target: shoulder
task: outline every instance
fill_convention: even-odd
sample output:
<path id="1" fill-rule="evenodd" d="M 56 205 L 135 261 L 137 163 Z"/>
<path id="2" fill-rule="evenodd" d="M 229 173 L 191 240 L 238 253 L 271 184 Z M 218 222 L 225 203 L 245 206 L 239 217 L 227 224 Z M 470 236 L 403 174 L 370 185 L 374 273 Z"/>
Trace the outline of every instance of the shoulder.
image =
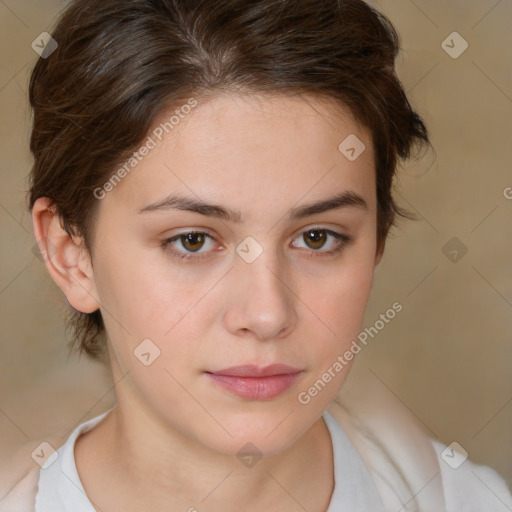
<path id="1" fill-rule="evenodd" d="M 349 407 L 341 400 L 336 400 L 329 406 L 328 411 L 337 421 L 358 452 L 370 473 L 376 486 L 386 511 L 409 510 L 417 510 L 423 512 L 446 512 L 439 463 L 430 440 L 414 422 L 394 415 L 388 408 L 387 414 L 382 414 L 377 407 L 373 412 L 367 401 L 362 411 L 352 403 Z"/>
<path id="2" fill-rule="evenodd" d="M 48 433 L 42 438 L 34 438 L 11 450 L 8 456 L 0 459 L 0 512 L 34 512 L 40 481 L 41 471 L 54 464 L 66 443 L 67 435 L 57 430 Z"/>
<path id="3" fill-rule="evenodd" d="M 493 469 L 484 465 L 478 465 L 467 458 L 467 452 L 453 444 L 447 446 L 437 440 L 431 439 L 431 443 L 438 458 L 442 477 L 447 510 L 451 512 L 461 510 L 471 512 L 506 512 L 512 510 L 512 496 L 508 487 L 503 478 Z"/>
<path id="4" fill-rule="evenodd" d="M 74 445 L 79 434 L 92 430 L 115 406 L 103 413 L 79 424 L 72 432 L 63 435 L 59 433 L 46 436 L 44 440 L 32 440 L 24 444 L 11 459 L 8 465 L 0 464 L 0 512 L 34 512 L 36 505 L 39 510 L 50 511 L 78 509 L 83 510 L 92 509 L 84 491 L 77 472 L 74 456 Z"/>
<path id="5" fill-rule="evenodd" d="M 39 474 L 39 470 L 35 468 L 32 468 L 17 481 L 10 489 L 2 488 L 2 495 L 0 499 L 0 512 L 33 512 L 35 505 L 35 497 L 37 493 L 37 489 Z"/>
<path id="6" fill-rule="evenodd" d="M 480 466 L 467 459 L 454 470 L 448 463 L 455 457 L 445 445 L 429 436 L 426 429 L 406 407 L 393 395 L 382 390 L 382 386 L 370 386 L 343 389 L 335 400 L 328 406 L 328 412 L 335 418 L 357 450 L 370 472 L 387 510 L 417 510 L 423 512 L 510 512 L 512 508 L 512 499 L 509 489 L 497 472 L 486 466 Z"/>
<path id="7" fill-rule="evenodd" d="M 19 447 L 16 452 L 9 457 L 7 462 L 5 458 L 0 465 L 0 512 L 33 512 L 35 505 L 35 497 L 37 493 L 40 470 L 40 466 L 34 461 L 32 455 L 37 449 L 43 441 L 34 440 Z"/>

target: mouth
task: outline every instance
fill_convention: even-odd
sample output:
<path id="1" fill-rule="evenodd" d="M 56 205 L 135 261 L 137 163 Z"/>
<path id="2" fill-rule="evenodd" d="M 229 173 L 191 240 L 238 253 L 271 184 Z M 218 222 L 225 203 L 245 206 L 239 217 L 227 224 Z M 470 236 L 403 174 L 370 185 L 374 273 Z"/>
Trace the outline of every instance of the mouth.
<path id="1" fill-rule="evenodd" d="M 297 379 L 304 371 L 287 365 L 279 364 L 275 364 L 264 367 L 260 367 L 253 365 L 246 365 L 227 368 L 221 370 L 209 372 L 205 372 L 210 379 L 222 389 L 240 397 L 250 400 L 268 400 L 276 397 L 280 395 L 290 388 Z"/>

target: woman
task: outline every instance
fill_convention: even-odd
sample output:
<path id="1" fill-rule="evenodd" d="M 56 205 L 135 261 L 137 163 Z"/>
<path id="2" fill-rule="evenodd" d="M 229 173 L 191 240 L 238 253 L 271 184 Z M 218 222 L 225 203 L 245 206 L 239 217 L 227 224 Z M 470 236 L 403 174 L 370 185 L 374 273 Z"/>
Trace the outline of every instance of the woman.
<path id="1" fill-rule="evenodd" d="M 34 118 L 31 146 L 34 158 L 29 201 L 36 235 L 49 272 L 74 310 L 75 341 L 83 353 L 109 361 L 115 383 L 116 407 L 78 426 L 65 440 L 40 447 L 41 467 L 31 471 L 10 496 L 12 504 L 22 499 L 37 511 L 306 510 L 311 512 L 409 510 L 508 510 L 512 505 L 510 493 L 496 472 L 467 461 L 456 470 L 443 464 L 440 442 L 430 440 L 404 411 L 389 409 L 376 392 L 343 401 L 339 392 L 360 346 L 360 332 L 375 273 L 396 215 L 407 216 L 393 201 L 391 187 L 398 161 L 409 157 L 415 144 L 429 144 L 427 128 L 408 101 L 393 68 L 400 41 L 390 22 L 362 0 L 289 1 L 75 0 L 68 5 L 33 72 L 29 89 Z M 477 474 L 488 486 L 473 484 Z"/>

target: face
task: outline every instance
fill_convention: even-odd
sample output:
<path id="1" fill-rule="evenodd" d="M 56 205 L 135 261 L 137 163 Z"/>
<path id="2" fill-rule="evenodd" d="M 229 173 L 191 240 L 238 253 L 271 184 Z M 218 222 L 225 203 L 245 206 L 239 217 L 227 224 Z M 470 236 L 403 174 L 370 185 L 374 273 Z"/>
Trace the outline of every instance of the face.
<path id="1" fill-rule="evenodd" d="M 360 331 L 378 258 L 376 240 L 376 190 L 374 160 L 370 135 L 359 126 L 346 108 L 310 97 L 220 95 L 197 105 L 159 140 L 158 125 L 174 113 L 165 111 L 150 134 L 156 146 L 100 201 L 94 236 L 92 263 L 95 287 L 108 333 L 114 379 L 119 407 L 135 419 L 143 413 L 165 427 L 222 454 L 234 454 L 247 442 L 252 442 L 263 454 L 273 455 L 287 448 L 311 427 L 338 393 L 351 363 L 334 369 L 335 363 L 350 347 Z M 265 378 L 228 376 L 230 367 L 248 365 L 263 367 L 278 364 L 293 368 L 277 370 Z M 338 147 L 347 137 L 355 135 L 367 147 L 356 160 L 347 158 Z M 360 201 L 343 201 L 334 208 L 305 211 L 305 207 L 350 193 Z M 207 203 L 231 212 L 222 216 L 220 208 L 191 208 L 192 203 Z M 170 201 L 169 196 L 179 196 L 188 202 Z M 320 378 L 324 384 L 308 392 Z"/>

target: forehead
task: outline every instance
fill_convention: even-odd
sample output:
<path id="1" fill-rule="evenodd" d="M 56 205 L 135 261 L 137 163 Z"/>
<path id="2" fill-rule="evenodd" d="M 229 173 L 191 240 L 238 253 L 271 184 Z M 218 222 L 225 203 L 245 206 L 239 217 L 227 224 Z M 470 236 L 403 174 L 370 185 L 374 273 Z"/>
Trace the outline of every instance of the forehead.
<path id="1" fill-rule="evenodd" d="M 288 208 L 298 203 L 301 198 L 310 199 L 348 189 L 367 195 L 370 204 L 375 193 L 374 158 L 370 133 L 358 123 L 346 106 L 327 98 L 303 95 L 265 94 L 253 95 L 219 94 L 204 100 L 197 98 L 195 108 L 184 109 L 174 106 L 161 112 L 156 118 L 148 134 L 155 145 L 149 152 L 107 198 L 110 203 L 121 202 L 132 210 L 177 191 L 187 195 L 210 199 L 243 210 L 253 204 L 264 208 L 267 201 L 288 203 Z M 360 141 L 367 147 L 356 160 L 350 161 L 340 148 L 347 139 Z"/>
<path id="2" fill-rule="evenodd" d="M 366 129 L 359 124 L 348 107 L 331 98 L 302 94 L 292 95 L 281 93 L 233 94 L 217 94 L 199 101 L 198 106 L 179 120 L 179 124 L 163 135 L 171 144 L 173 139 L 176 143 L 180 142 L 184 151 L 194 148 L 214 151 L 226 148 L 220 145 L 227 141 L 236 147 L 248 150 L 265 148 L 269 151 L 284 152 L 292 147 L 295 154 L 325 151 L 330 152 L 338 147 L 337 140 L 344 135 L 357 134 L 366 139 L 369 135 Z M 162 128 L 175 111 L 180 111 L 179 107 L 163 111 L 155 118 L 151 132 Z M 293 142 L 298 139 L 307 140 L 307 144 L 299 146 Z M 192 136 L 186 137 L 180 136 L 192 130 L 196 133 Z M 247 138 L 247 131 L 258 138 Z M 187 130 L 189 124 L 194 126 Z M 172 137 L 173 133 L 179 137 Z"/>

